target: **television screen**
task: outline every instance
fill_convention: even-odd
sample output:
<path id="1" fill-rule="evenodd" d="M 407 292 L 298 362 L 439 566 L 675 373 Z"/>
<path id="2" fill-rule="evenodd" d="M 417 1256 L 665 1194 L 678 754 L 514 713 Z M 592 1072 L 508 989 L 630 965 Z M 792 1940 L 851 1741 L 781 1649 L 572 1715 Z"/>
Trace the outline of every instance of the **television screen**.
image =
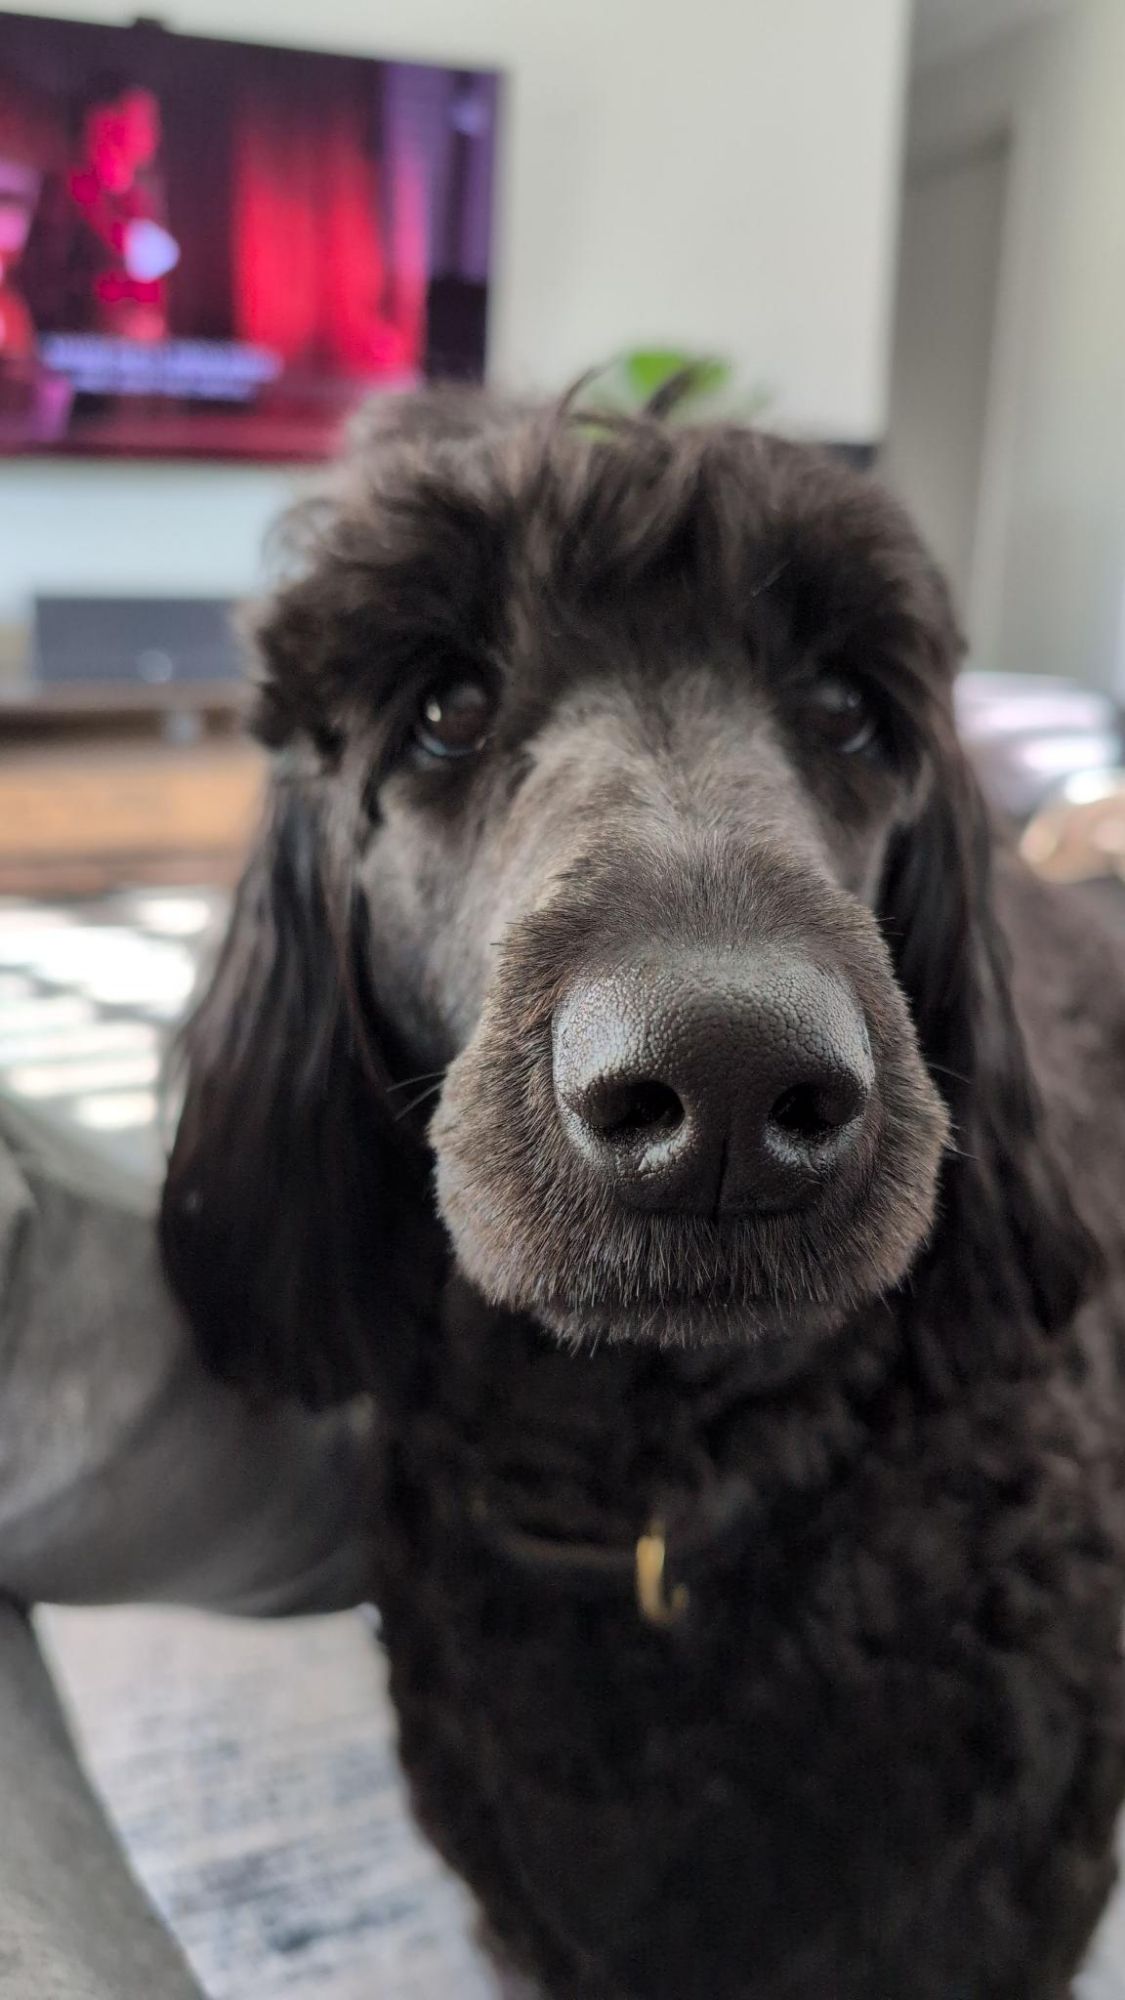
<path id="1" fill-rule="evenodd" d="M 479 379 L 484 369 L 498 77 L 488 72 L 322 54 L 183 36 L 146 24 L 112 28 L 0 12 L 0 451 L 317 458 L 333 449 L 346 416 L 372 389 L 397 390 L 434 378 Z"/>

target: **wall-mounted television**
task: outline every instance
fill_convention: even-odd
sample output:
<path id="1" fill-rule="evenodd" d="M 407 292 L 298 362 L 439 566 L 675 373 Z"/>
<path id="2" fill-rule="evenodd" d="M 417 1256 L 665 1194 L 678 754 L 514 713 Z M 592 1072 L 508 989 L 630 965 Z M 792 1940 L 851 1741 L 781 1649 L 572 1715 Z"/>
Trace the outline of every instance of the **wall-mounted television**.
<path id="1" fill-rule="evenodd" d="M 330 453 L 350 412 L 371 391 L 402 389 L 433 379 L 482 377 L 490 280 L 498 77 L 491 72 L 317 53 L 181 35 L 147 23 L 119 28 L 0 12 L 0 454 L 61 453 L 305 459 Z"/>

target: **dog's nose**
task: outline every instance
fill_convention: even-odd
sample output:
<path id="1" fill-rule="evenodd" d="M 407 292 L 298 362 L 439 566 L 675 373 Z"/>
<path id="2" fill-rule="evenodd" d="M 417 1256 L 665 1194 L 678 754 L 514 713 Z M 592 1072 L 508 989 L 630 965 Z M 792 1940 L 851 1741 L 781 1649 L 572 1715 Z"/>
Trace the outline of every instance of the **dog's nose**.
<path id="1" fill-rule="evenodd" d="M 756 955 L 681 953 L 584 980 L 568 990 L 553 1021 L 553 1075 L 561 1122 L 571 1145 L 630 1208 L 685 1214 L 724 1215 L 787 1211 L 807 1206 L 856 1159 L 875 1076 L 864 1018 L 852 993 L 839 976 L 796 956 L 775 951 Z"/>

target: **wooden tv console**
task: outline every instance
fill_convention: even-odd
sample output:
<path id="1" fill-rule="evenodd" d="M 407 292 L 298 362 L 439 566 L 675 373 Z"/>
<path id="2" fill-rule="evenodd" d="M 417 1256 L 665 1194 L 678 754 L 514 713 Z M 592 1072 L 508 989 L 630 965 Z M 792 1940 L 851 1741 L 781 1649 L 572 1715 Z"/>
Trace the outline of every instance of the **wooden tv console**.
<path id="1" fill-rule="evenodd" d="M 0 698 L 0 894 L 66 896 L 99 893 L 124 883 L 225 883 L 235 878 L 260 809 L 265 759 L 244 733 L 248 692 L 235 684 L 186 684 L 158 689 L 122 685 L 9 691 Z"/>

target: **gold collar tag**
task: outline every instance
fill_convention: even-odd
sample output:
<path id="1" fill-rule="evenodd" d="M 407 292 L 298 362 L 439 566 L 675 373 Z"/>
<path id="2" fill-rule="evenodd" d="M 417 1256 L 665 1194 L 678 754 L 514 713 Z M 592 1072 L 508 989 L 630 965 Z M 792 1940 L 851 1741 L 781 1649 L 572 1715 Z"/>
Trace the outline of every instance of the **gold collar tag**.
<path id="1" fill-rule="evenodd" d="M 678 1584 L 668 1593 L 665 1580 L 666 1542 L 663 1523 L 655 1518 L 646 1533 L 638 1538 L 635 1551 L 635 1589 L 638 1608 L 645 1621 L 657 1628 L 666 1629 L 678 1623 L 688 1609 L 689 1591 L 683 1583 Z"/>

